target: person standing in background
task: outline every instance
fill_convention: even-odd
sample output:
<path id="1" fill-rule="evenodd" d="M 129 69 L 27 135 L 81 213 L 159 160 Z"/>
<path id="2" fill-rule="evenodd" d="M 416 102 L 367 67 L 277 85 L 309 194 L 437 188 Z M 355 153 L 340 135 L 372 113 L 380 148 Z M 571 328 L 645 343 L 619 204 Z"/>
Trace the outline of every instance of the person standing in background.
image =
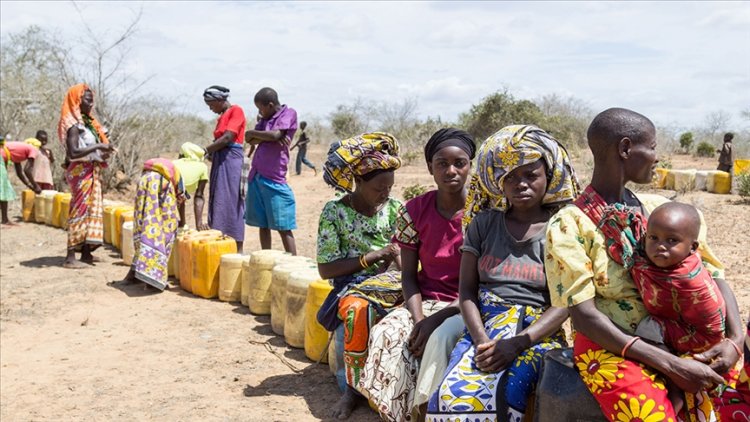
<path id="1" fill-rule="evenodd" d="M 48 135 L 46 131 L 42 130 L 38 130 L 36 133 L 35 138 L 30 138 L 25 141 L 39 149 L 40 154 L 37 155 L 34 165 L 33 180 L 44 190 L 54 190 L 54 185 L 53 178 L 51 169 L 51 165 L 55 162 L 52 151 L 47 147 L 48 139 Z"/>
<path id="2" fill-rule="evenodd" d="M 206 148 L 206 152 L 210 157 L 212 163 L 209 181 L 208 227 L 216 229 L 233 238 L 237 245 L 237 251 L 241 253 L 243 249 L 244 235 L 243 217 L 245 210 L 245 205 L 241 186 L 243 159 L 243 135 L 245 131 L 246 121 L 244 112 L 240 106 L 231 104 L 228 100 L 230 89 L 220 86 L 214 85 L 204 90 L 203 97 L 205 102 L 212 112 L 220 115 L 213 133 L 214 141 Z"/>
<path id="3" fill-rule="evenodd" d="M 301 121 L 299 126 L 300 130 L 300 134 L 296 143 L 290 147 L 290 151 L 297 147 L 298 147 L 298 151 L 296 159 L 295 167 L 296 175 L 301 175 L 301 166 L 303 163 L 314 171 L 315 175 L 317 175 L 317 170 L 315 166 L 306 158 L 307 148 L 310 140 L 305 131 L 307 124 L 305 121 Z"/>
<path id="4" fill-rule="evenodd" d="M 724 140 L 723 144 L 722 149 L 716 151 L 720 153 L 719 158 L 719 165 L 717 168 L 717 170 L 726 172 L 732 174 L 733 160 L 732 141 L 734 137 L 734 133 L 726 133 L 724 136 Z"/>
<path id="5" fill-rule="evenodd" d="M 253 130 L 245 131 L 245 140 L 252 146 L 256 146 L 248 179 L 248 184 L 245 223 L 250 226 L 258 227 L 260 240 L 262 249 L 270 249 L 272 245 L 271 230 L 278 231 L 286 252 L 296 255 L 296 245 L 292 230 L 296 229 L 296 205 L 294 195 L 286 180 L 287 167 L 289 159 L 289 146 L 297 129 L 297 114 L 294 109 L 280 104 L 277 92 L 270 88 L 263 88 L 256 93 L 254 101 L 261 117 Z"/>

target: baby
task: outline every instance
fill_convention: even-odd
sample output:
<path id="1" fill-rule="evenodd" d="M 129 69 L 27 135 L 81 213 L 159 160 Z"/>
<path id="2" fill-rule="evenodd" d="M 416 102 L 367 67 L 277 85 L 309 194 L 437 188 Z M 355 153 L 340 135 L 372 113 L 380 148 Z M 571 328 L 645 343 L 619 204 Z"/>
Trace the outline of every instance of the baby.
<path id="1" fill-rule="evenodd" d="M 721 341 L 724 337 L 726 308 L 725 302 L 714 280 L 702 264 L 700 256 L 697 252 L 699 231 L 701 223 L 698 211 L 692 206 L 676 202 L 668 202 L 654 209 L 649 218 L 640 253 L 635 259 L 631 274 L 650 315 L 640 322 L 635 334 L 658 345 L 662 345 L 679 354 L 701 352 Z M 670 386 L 670 398 L 677 412 L 682 406 L 682 398 L 679 390 Z"/>

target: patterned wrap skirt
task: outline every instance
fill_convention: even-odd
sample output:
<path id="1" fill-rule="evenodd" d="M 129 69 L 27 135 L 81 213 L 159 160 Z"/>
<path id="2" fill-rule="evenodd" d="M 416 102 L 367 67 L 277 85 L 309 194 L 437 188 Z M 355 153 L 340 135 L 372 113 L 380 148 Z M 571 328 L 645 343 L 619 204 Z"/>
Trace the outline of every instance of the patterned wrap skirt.
<path id="1" fill-rule="evenodd" d="M 97 246 L 103 244 L 103 203 L 101 179 L 102 168 L 107 164 L 94 161 L 79 161 L 70 163 L 65 175 L 67 182 L 71 189 L 72 196 L 70 204 L 68 226 L 68 249 L 79 250 L 84 244 Z"/>

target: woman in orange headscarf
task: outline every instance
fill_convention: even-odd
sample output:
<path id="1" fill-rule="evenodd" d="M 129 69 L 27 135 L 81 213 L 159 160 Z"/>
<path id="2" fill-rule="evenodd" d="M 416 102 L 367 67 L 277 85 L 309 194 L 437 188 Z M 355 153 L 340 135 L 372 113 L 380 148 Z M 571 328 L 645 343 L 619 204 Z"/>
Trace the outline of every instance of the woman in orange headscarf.
<path id="1" fill-rule="evenodd" d="M 69 163 L 64 174 L 72 192 L 68 226 L 68 247 L 66 259 L 62 265 L 66 268 L 84 268 L 96 261 L 91 253 L 102 244 L 103 238 L 101 172 L 114 148 L 110 145 L 104 129 L 93 116 L 94 97 L 93 92 L 86 84 L 78 84 L 69 89 L 63 102 L 58 129 L 59 138 L 66 152 L 66 159 Z M 80 261 L 76 261 L 75 252 L 81 251 Z"/>

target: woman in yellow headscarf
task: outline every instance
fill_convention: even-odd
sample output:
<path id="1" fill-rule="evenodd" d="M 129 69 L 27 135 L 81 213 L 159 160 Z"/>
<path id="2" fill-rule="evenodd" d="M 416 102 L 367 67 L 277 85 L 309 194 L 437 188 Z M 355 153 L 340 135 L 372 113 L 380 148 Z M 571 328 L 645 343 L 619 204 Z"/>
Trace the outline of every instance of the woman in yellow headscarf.
<path id="1" fill-rule="evenodd" d="M 103 200 L 100 176 L 107 160 L 114 149 L 110 144 L 104 129 L 93 116 L 94 92 L 85 84 L 78 84 L 69 89 L 64 100 L 58 125 L 58 135 L 66 153 L 68 164 L 65 175 L 72 192 L 68 226 L 68 251 L 63 266 L 67 268 L 84 268 L 96 261 L 91 252 L 103 244 Z M 75 251 L 81 251 L 80 262 L 75 259 Z"/>
<path id="2" fill-rule="evenodd" d="M 551 308 L 544 270 L 545 229 L 550 218 L 559 206 L 572 201 L 578 193 L 578 184 L 566 151 L 557 141 L 544 131 L 534 126 L 515 125 L 506 127 L 489 137 L 479 148 L 464 215 L 467 224 L 462 251 L 459 288 L 459 305 L 467 330 L 454 349 L 442 382 L 428 403 L 427 420 L 499 420 L 522 421 L 526 411 L 528 398 L 534 390 L 544 354 L 551 349 L 560 347 L 566 342 L 560 326 L 567 317 L 567 309 Z"/>
<path id="3" fill-rule="evenodd" d="M 367 356 L 370 327 L 402 300 L 400 272 L 385 271 L 394 263 L 400 269 L 400 249 L 391 242 L 401 202 L 389 196 L 394 182 L 394 171 L 400 167 L 398 142 L 391 134 L 375 132 L 336 142 L 331 147 L 324 168 L 324 181 L 345 195 L 327 202 L 321 213 L 318 231 L 317 260 L 321 278 L 332 280 L 334 287 L 318 313 L 318 320 L 328 331 L 337 331 L 337 357 L 343 356 L 342 373 L 338 374 L 339 384 L 344 393 L 333 410 L 333 418 L 346 418 L 356 405 L 359 380 Z M 343 330 L 337 330 L 343 324 Z"/>
<path id="4" fill-rule="evenodd" d="M 191 142 L 186 142 L 181 145 L 179 159 L 175 160 L 174 164 L 181 174 L 188 200 L 191 195 L 194 201 L 194 205 L 195 227 L 200 230 L 205 230 L 209 229 L 208 225 L 203 223 L 204 193 L 209 177 L 207 165 L 204 163 L 205 149 Z M 180 204 L 179 210 L 181 221 L 185 222 L 185 209 L 184 202 Z"/>

